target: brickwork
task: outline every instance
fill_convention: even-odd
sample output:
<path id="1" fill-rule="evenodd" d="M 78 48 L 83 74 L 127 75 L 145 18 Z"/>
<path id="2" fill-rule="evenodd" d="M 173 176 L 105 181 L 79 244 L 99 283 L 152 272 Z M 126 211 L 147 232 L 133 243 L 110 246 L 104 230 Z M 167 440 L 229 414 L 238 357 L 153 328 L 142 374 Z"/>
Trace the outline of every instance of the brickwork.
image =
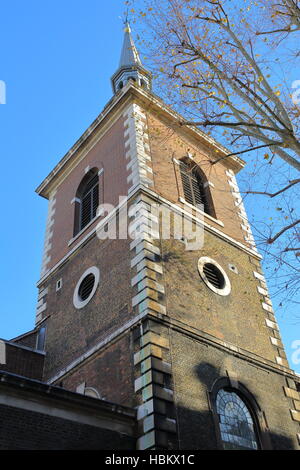
<path id="1" fill-rule="evenodd" d="M 37 338 L 37 330 L 33 330 L 25 334 L 12 339 L 11 338 L 11 342 L 25 346 L 30 347 L 28 348 L 34 349 L 36 348 Z"/>
<path id="2" fill-rule="evenodd" d="M 221 163 L 217 165 L 211 165 L 210 159 L 217 156 L 200 143 L 189 139 L 170 122 L 166 123 L 149 113 L 147 113 L 149 133 L 149 141 L 151 150 L 154 184 L 155 191 L 172 203 L 182 205 L 178 199 L 184 197 L 178 162 L 182 158 L 186 156 L 189 152 L 192 153 L 194 163 L 199 165 L 206 176 L 207 180 L 212 184 L 209 187 L 217 220 L 221 221 L 224 225 L 221 229 L 223 232 L 242 243 L 246 243 L 239 216 L 239 209 L 235 204 L 235 198 L 233 197 L 226 173 L 228 167 Z M 207 217 L 207 221 L 211 225 L 219 230 L 221 226 Z"/>
<path id="3" fill-rule="evenodd" d="M 41 380 L 43 375 L 44 354 L 30 349 L 30 348 L 20 346 L 9 343 L 6 343 L 6 363 L 0 365 L 0 369 L 3 371 L 8 371 L 18 375 L 30 378 L 35 379 Z"/>
<path id="4" fill-rule="evenodd" d="M 172 368 L 174 381 L 176 385 L 175 402 L 178 414 L 179 439 L 183 449 L 216 449 L 218 446 L 212 412 L 212 408 L 209 399 L 208 394 L 217 379 L 228 376 L 233 379 L 233 383 L 239 381 L 253 394 L 261 410 L 261 420 L 270 439 L 272 449 L 299 449 L 296 435 L 299 431 L 297 422 L 291 420 L 289 408 L 289 399 L 283 396 L 283 387 L 287 384 L 284 375 L 245 360 L 241 360 L 233 354 L 205 344 L 199 338 L 183 335 L 179 332 L 172 331 L 171 337 L 172 353 Z"/>
<path id="5" fill-rule="evenodd" d="M 161 244 L 166 294 L 168 301 L 168 311 L 170 316 L 176 319 L 216 337 L 229 342 L 263 357 L 275 361 L 275 350 L 269 338 L 269 333 L 265 321 L 266 313 L 262 307 L 261 297 L 257 290 L 257 283 L 252 273 L 253 267 L 249 260 L 249 256 L 238 249 L 210 234 L 205 231 L 204 238 L 204 244 L 201 250 L 186 251 L 184 243 L 174 240 L 163 240 Z M 202 280 L 198 271 L 198 261 L 201 256 L 208 256 L 214 260 L 222 266 L 230 280 L 231 286 L 231 291 L 229 295 L 224 297 L 214 293 Z M 229 269 L 233 264 L 236 269 L 237 273 Z"/>
<path id="6" fill-rule="evenodd" d="M 130 408 L 87 397 L 67 391 L 59 387 L 53 387 L 38 381 L 0 371 L 0 410 L 1 414 L 0 431 L 0 450 L 68 450 L 133 449 L 135 445 L 135 411 Z"/>
<path id="7" fill-rule="evenodd" d="M 135 448 L 135 439 L 116 432 L 57 418 L 39 413 L 32 412 L 20 409 L 0 405 L 1 418 L 0 431 L 0 450 L 113 450 L 117 449 L 129 450 Z"/>
<path id="8" fill-rule="evenodd" d="M 119 194 L 127 195 L 126 167 L 124 157 L 124 119 L 120 118 L 90 150 L 81 149 L 81 153 L 85 156 L 70 170 L 68 175 L 59 186 L 56 191 L 55 198 L 55 224 L 51 226 L 51 246 L 47 252 L 51 258 L 44 266 L 44 274 L 67 254 L 74 245 L 80 241 L 93 226 L 93 225 L 82 232 L 81 236 L 77 237 L 75 242 L 68 244 L 73 239 L 74 221 L 74 205 L 72 201 L 76 195 L 77 189 L 87 169 L 95 167 L 103 170 L 100 181 L 100 201 L 110 204 L 117 205 L 119 201 L 118 198 Z M 118 168 L 117 173 L 114 169 Z"/>
<path id="9" fill-rule="evenodd" d="M 45 378 L 49 378 L 96 344 L 129 320 L 132 316 L 130 276 L 129 267 L 130 266 L 128 240 L 100 240 L 94 236 L 90 241 L 77 252 L 70 261 L 64 264 L 59 271 L 49 278 L 47 286 L 49 290 L 48 297 L 48 310 L 50 317 L 47 321 L 46 349 L 48 353 L 45 364 Z M 100 281 L 94 296 L 84 308 L 77 310 L 73 304 L 73 296 L 76 285 L 83 272 L 92 265 L 100 269 Z M 62 277 L 63 287 L 59 291 L 55 291 L 56 281 Z"/>
<path id="10" fill-rule="evenodd" d="M 233 385 L 239 383 L 253 394 L 259 406 L 258 416 L 263 448 L 294 449 L 298 445 L 300 401 L 284 351 L 266 283 L 260 267 L 260 256 L 257 252 L 235 177 L 244 164 L 238 159 L 227 159 L 217 164 L 211 164 L 221 155 L 216 144 L 196 131 L 180 126 L 177 118 L 147 93 L 138 89 L 132 83 L 117 94 L 115 110 L 113 103 L 101 132 L 101 125 L 70 159 L 67 166 L 47 183 L 49 196 L 55 194 L 55 212 L 47 245 L 47 273 L 40 285 L 37 322 L 47 319 L 46 356 L 43 380 L 60 385 L 71 391 L 93 389 L 104 399 L 137 408 L 137 449 L 216 449 L 220 446 L 211 396 L 213 386 L 217 379 L 227 376 Z M 99 240 L 94 231 L 100 217 L 78 236 L 73 238 L 74 206 L 72 202 L 81 179 L 93 166 L 101 170 L 100 200 L 117 206 L 119 195 L 128 195 L 130 231 L 139 231 L 139 237 L 123 240 Z M 209 215 L 186 204 L 180 175 L 179 162 L 183 157 L 200 166 L 206 178 L 206 188 L 212 200 L 213 210 Z M 185 237 L 165 239 L 162 234 L 165 229 L 164 221 L 151 211 L 153 204 L 177 214 L 187 216 L 204 233 L 204 243 L 196 249 L 187 249 Z M 199 272 L 198 260 L 203 257 L 214 260 L 224 271 L 230 282 L 227 295 L 219 295 L 205 283 Z M 76 308 L 73 303 L 74 289 L 82 274 L 91 266 L 100 270 L 100 281 L 94 296 L 84 308 Z M 101 224 L 102 229 L 111 218 L 107 217 Z M 62 287 L 57 291 L 57 280 L 62 280 Z"/>
<path id="11" fill-rule="evenodd" d="M 133 349 L 130 334 L 127 334 L 119 340 L 107 346 L 104 350 L 97 353 L 88 360 L 84 361 L 77 367 L 69 373 L 59 378 L 57 383 L 62 383 L 62 386 L 68 390 L 75 391 L 80 384 L 84 382 L 86 387 L 91 387 L 97 390 L 101 399 L 105 399 L 111 402 L 127 406 L 135 406 L 134 390 L 133 383 L 133 369 L 132 365 Z"/>
<path id="12" fill-rule="evenodd" d="M 169 334 L 168 329 L 161 327 L 159 323 L 149 320 L 134 330 L 135 348 L 134 362 L 135 370 L 135 390 L 139 405 L 137 409 L 138 429 L 139 437 L 137 443 L 137 450 L 164 449 L 177 449 L 177 432 L 176 413 L 174 405 L 174 386 L 172 378 L 172 374 Z"/>

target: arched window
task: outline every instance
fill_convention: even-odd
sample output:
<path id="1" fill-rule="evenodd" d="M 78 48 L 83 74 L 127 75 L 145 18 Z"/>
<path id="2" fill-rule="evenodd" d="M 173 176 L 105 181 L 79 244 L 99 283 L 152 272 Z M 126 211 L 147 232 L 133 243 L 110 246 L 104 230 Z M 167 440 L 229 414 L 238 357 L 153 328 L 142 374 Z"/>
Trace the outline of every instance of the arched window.
<path id="1" fill-rule="evenodd" d="M 84 391 L 84 395 L 94 398 L 99 399 L 101 398 L 99 393 L 95 388 L 91 387 L 85 387 Z"/>
<path id="2" fill-rule="evenodd" d="M 76 202 L 74 231 L 74 235 L 83 229 L 90 221 L 94 219 L 96 215 L 99 202 L 99 184 L 98 169 L 94 168 L 88 172 L 82 180 L 78 188 L 76 195 Z"/>
<path id="3" fill-rule="evenodd" d="M 204 175 L 200 169 L 196 164 L 187 162 L 182 160 L 180 162 L 180 170 L 183 189 L 185 200 L 189 203 L 197 207 L 197 206 L 202 210 L 207 213 L 214 216 L 212 206 L 208 189 L 204 186 L 206 179 Z"/>
<path id="4" fill-rule="evenodd" d="M 249 408 L 236 390 L 228 388 L 221 388 L 216 395 L 216 402 L 215 404 L 218 417 L 218 421 L 222 444 L 225 450 L 257 450 L 259 447 L 257 436 L 257 431 L 254 418 Z"/>

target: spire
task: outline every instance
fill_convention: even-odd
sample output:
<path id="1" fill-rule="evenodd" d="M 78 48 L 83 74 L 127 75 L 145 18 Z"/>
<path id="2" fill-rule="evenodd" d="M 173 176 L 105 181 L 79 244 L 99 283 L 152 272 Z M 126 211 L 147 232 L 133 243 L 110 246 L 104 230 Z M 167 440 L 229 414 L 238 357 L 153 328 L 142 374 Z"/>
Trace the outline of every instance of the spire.
<path id="1" fill-rule="evenodd" d="M 133 66 L 138 65 L 142 66 L 142 64 L 137 50 L 135 45 L 131 34 L 131 30 L 130 26 L 128 22 L 127 21 L 124 30 L 124 37 L 122 50 L 119 65 L 120 68 L 124 66 Z"/>
<path id="2" fill-rule="evenodd" d="M 131 33 L 131 29 L 128 21 L 126 20 L 124 31 L 124 37 L 118 70 L 114 74 L 111 79 L 114 93 L 115 93 L 121 89 L 131 80 L 140 86 L 151 91 L 151 73 L 144 68 L 133 40 Z"/>

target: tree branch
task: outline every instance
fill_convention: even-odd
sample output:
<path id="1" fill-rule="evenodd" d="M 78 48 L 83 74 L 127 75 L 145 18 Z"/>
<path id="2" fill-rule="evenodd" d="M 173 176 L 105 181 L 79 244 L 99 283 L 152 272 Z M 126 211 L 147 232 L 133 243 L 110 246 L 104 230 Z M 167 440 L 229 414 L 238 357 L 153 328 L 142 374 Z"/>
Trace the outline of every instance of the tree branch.
<path id="1" fill-rule="evenodd" d="M 274 236 L 267 239 L 267 244 L 271 244 L 275 242 L 280 236 L 288 230 L 294 227 L 298 224 L 300 223 L 300 219 L 298 219 L 298 220 L 290 224 L 282 229 Z"/>
<path id="2" fill-rule="evenodd" d="M 289 184 L 280 190 L 275 193 L 262 192 L 258 191 L 246 191 L 243 193 L 248 194 L 252 194 L 265 195 L 271 198 L 273 198 L 285 191 L 289 189 L 291 187 L 300 182 L 300 177 L 299 179 L 292 180 Z"/>

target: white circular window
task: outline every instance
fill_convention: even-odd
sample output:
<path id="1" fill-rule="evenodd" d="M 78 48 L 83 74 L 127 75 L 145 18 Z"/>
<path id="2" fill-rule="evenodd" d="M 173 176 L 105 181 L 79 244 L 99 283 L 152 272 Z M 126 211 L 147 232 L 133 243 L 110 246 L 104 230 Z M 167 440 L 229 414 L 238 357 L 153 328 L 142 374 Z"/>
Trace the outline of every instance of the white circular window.
<path id="1" fill-rule="evenodd" d="M 73 302 L 74 306 L 78 309 L 85 307 L 92 298 L 98 286 L 100 278 L 100 272 L 97 267 L 93 266 L 85 271 L 79 280 L 76 286 L 73 297 Z"/>
<path id="2" fill-rule="evenodd" d="M 201 277 L 208 287 L 214 292 L 220 295 L 225 296 L 229 295 L 231 290 L 231 286 L 230 281 L 226 273 L 222 267 L 214 260 L 208 257 L 201 257 L 198 262 L 198 270 Z"/>

